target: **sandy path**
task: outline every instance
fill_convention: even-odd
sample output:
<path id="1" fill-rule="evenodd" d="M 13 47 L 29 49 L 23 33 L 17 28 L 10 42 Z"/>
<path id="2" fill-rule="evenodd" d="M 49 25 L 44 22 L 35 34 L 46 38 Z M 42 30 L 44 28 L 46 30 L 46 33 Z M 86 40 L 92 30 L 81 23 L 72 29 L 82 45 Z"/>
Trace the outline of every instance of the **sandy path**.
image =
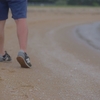
<path id="1" fill-rule="evenodd" d="M 6 43 L 5 47 L 6 49 L 11 55 L 13 59 L 12 63 L 0 63 L 0 100 L 99 100 L 100 96 L 100 67 L 98 67 L 100 64 L 95 65 L 96 61 L 95 59 L 95 61 L 91 58 L 91 54 L 94 55 L 96 54 L 86 48 L 82 49 L 84 46 L 80 44 L 76 44 L 77 42 L 71 36 L 72 28 L 77 25 L 98 21 L 100 20 L 100 16 L 97 12 L 95 13 L 95 10 L 93 10 L 95 14 L 91 13 L 87 12 L 82 14 L 78 13 L 72 13 L 71 14 L 59 12 L 60 13 L 49 11 L 42 11 L 38 10 L 32 11 L 32 7 L 29 11 L 28 15 L 29 33 L 28 50 L 33 66 L 31 69 L 22 69 L 19 65 L 15 59 L 19 46 L 18 48 L 18 43 L 15 32 L 16 32 L 15 25 L 12 19 L 7 20 L 6 33 L 6 38 L 5 43 Z M 70 12 L 71 10 L 72 9 L 67 10 Z M 79 10 L 83 11 L 83 8 Z M 87 53 L 90 52 L 90 54 Z M 99 55 L 98 58 L 100 57 Z M 77 8 L 76 11 L 77 12 Z"/>

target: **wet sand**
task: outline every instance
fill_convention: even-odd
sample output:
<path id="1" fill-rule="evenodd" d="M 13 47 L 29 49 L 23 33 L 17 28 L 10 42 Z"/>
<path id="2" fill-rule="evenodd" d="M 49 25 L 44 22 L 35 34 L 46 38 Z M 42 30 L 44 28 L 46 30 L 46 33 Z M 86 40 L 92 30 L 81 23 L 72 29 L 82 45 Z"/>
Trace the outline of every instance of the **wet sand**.
<path id="1" fill-rule="evenodd" d="M 52 8 L 29 8 L 28 11 L 28 17 L 29 33 L 28 50 L 27 50 L 32 62 L 33 66 L 31 69 L 27 69 L 21 68 L 20 67 L 16 60 L 16 56 L 19 49 L 17 37 L 16 39 L 16 30 L 14 21 L 10 18 L 9 19 L 6 24 L 5 33 L 6 31 L 5 49 L 11 54 L 12 58 L 13 59 L 11 63 L 0 63 L 0 100 L 99 100 L 100 96 L 100 64 L 99 62 L 100 56 L 98 52 L 90 47 L 78 37 L 76 36 L 75 29 L 76 26 L 92 23 L 100 21 L 100 15 L 99 8 L 74 8 L 74 10 L 71 8 L 65 8 L 61 9 L 56 8 L 50 9 Z"/>
<path id="2" fill-rule="evenodd" d="M 77 26 L 75 30 L 76 34 L 76 38 L 77 37 L 81 39 L 89 45 L 95 49 L 99 51 L 100 51 L 100 22 L 96 22 L 96 23 L 85 24 L 83 25 Z"/>

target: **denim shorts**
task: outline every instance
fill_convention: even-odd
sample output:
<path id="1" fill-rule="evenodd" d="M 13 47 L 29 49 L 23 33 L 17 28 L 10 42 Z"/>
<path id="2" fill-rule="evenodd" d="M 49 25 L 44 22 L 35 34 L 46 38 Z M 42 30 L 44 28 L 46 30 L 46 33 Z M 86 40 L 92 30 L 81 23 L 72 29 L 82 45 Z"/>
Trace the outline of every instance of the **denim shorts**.
<path id="1" fill-rule="evenodd" d="M 4 20 L 8 19 L 8 15 L 9 9 L 10 7 L 12 14 L 12 18 L 15 19 L 26 18 L 27 16 L 27 0 L 0 0 L 0 20 Z"/>

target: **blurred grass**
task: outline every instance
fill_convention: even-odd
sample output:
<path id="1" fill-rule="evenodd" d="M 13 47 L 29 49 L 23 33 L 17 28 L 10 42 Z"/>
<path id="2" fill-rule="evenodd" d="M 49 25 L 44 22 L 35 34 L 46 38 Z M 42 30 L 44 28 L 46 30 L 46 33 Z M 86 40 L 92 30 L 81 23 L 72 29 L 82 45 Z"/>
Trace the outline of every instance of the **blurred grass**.
<path id="1" fill-rule="evenodd" d="M 35 11 L 42 12 L 51 12 L 55 13 L 68 14 L 90 14 L 94 15 L 92 14 L 98 15 L 96 14 L 100 15 L 100 7 L 86 6 L 66 6 L 58 5 L 60 6 L 56 5 L 58 6 L 53 5 L 47 6 L 48 5 L 44 6 L 46 5 L 42 6 L 44 5 L 40 6 L 39 5 L 31 6 L 29 4 L 28 8 L 28 12 L 29 10 L 30 12 L 34 11 L 37 12 Z"/>
<path id="2" fill-rule="evenodd" d="M 28 5 L 28 7 L 36 7 L 43 8 L 48 7 L 52 8 L 50 7 L 55 8 L 68 8 L 66 7 L 71 8 L 100 8 L 100 6 L 86 6 L 74 5 L 76 6 L 70 5 Z"/>

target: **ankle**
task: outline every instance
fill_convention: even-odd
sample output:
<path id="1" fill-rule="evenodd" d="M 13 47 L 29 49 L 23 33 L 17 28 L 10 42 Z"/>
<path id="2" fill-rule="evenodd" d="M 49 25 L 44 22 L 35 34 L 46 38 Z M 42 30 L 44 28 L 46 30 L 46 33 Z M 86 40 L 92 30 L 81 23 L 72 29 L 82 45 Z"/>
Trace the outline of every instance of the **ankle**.
<path id="1" fill-rule="evenodd" d="M 18 51 L 21 52 L 25 53 L 25 51 L 23 50 Z"/>
<path id="2" fill-rule="evenodd" d="M 5 54 L 4 50 L 3 52 L 0 52 L 0 56 L 6 55 Z"/>

